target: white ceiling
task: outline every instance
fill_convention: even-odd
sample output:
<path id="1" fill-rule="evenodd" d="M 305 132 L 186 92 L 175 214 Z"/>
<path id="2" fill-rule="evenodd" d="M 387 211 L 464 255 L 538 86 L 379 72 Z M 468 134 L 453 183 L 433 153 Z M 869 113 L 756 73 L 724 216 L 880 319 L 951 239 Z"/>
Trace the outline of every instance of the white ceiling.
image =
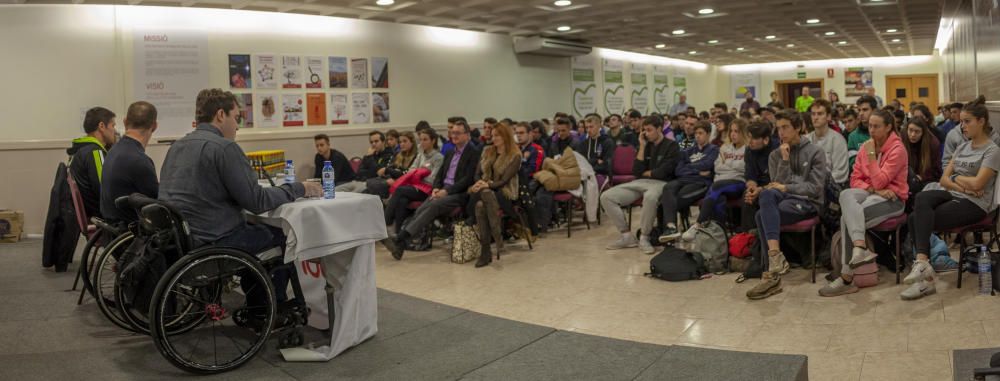
<path id="1" fill-rule="evenodd" d="M 397 0 L 391 6 L 377 6 L 374 0 L 143 0 L 113 1 L 64 0 L 0 0 L 7 3 L 25 3 L 122 4 L 225 8 L 323 15 L 445 27 L 522 36 L 544 35 L 582 41 L 595 46 L 651 54 L 715 64 L 735 64 L 803 60 L 932 54 L 944 0 L 573 0 L 570 6 L 558 7 L 550 0 Z M 698 15 L 702 8 L 713 8 L 714 14 Z M 563 25 L 572 27 L 568 32 L 557 32 L 556 28 Z M 806 19 L 819 18 L 819 23 L 807 24 Z M 682 28 L 685 33 L 678 36 L 671 33 Z M 764 38 L 769 35 L 776 36 L 771 41 Z M 665 48 L 654 48 L 663 43 Z"/>

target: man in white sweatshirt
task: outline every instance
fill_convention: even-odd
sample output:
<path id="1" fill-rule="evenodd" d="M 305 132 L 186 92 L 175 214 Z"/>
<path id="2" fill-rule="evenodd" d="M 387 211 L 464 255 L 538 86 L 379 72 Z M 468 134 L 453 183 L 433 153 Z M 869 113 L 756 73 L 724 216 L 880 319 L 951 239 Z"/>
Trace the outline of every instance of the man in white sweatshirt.
<path id="1" fill-rule="evenodd" d="M 816 99 L 810 108 L 812 121 L 815 130 L 806 135 L 809 141 L 821 148 L 826 155 L 829 170 L 831 175 L 831 179 L 835 184 L 839 185 L 838 189 L 842 189 L 848 186 L 850 168 L 848 164 L 848 154 L 846 142 L 842 135 L 835 132 L 829 126 L 832 120 L 832 105 L 827 99 Z"/>

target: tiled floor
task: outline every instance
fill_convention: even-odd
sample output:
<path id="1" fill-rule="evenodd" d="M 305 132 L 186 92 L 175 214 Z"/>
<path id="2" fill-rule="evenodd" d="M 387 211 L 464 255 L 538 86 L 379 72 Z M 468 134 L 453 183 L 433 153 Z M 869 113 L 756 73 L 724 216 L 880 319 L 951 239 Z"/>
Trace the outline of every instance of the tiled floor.
<path id="1" fill-rule="evenodd" d="M 1000 298 L 975 296 L 975 276 L 966 274 L 966 288 L 955 289 L 956 273 L 944 274 L 937 283 L 938 294 L 916 301 L 901 301 L 898 295 L 906 285 L 895 285 L 893 274 L 883 270 L 880 285 L 840 298 L 822 298 L 816 294 L 822 283 L 811 284 L 806 270 L 794 270 L 783 278 L 784 292 L 763 301 L 749 301 L 744 294 L 757 280 L 737 284 L 735 273 L 704 280 L 675 283 L 644 278 L 650 257 L 634 249 L 607 252 L 603 247 L 618 234 L 606 223 L 591 230 L 575 225 L 572 239 L 567 239 L 564 230 L 557 230 L 537 242 L 532 252 L 524 245 L 511 246 L 500 261 L 482 269 L 450 263 L 445 250 L 439 245 L 429 252 L 408 252 L 402 261 L 395 261 L 380 246 L 377 253 L 377 283 L 382 288 L 491 315 L 578 332 L 658 344 L 677 344 L 746 351 L 808 354 L 811 380 L 952 380 L 951 349 L 1000 347 Z"/>

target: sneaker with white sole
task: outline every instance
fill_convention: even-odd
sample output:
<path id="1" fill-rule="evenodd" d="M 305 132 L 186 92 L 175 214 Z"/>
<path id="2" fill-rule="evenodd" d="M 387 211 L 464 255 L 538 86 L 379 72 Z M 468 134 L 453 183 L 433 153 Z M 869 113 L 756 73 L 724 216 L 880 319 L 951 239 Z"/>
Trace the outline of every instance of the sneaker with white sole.
<path id="1" fill-rule="evenodd" d="M 846 284 L 842 277 L 837 277 L 835 280 L 829 283 L 818 291 L 820 296 L 831 297 L 854 293 L 858 292 L 858 288 L 852 284 Z"/>
<path id="2" fill-rule="evenodd" d="M 746 292 L 746 296 L 752 300 L 757 300 L 764 299 L 782 292 L 780 281 L 780 276 L 771 272 L 763 272 L 761 282 Z"/>
<path id="3" fill-rule="evenodd" d="M 781 275 L 787 274 L 791 267 L 787 261 L 783 253 L 779 252 L 775 254 L 768 253 L 768 259 L 769 271 L 777 273 Z"/>
<path id="4" fill-rule="evenodd" d="M 852 251 L 852 256 L 849 263 L 850 268 L 854 269 L 863 265 L 874 262 L 878 256 L 876 254 L 867 249 L 858 247 L 854 247 Z"/>
<path id="5" fill-rule="evenodd" d="M 697 230 L 700 226 L 699 224 L 695 223 L 686 231 L 681 235 L 681 239 L 688 242 L 693 241 L 696 237 Z"/>
<path id="6" fill-rule="evenodd" d="M 901 292 L 900 296 L 902 300 L 914 300 L 922 298 L 922 297 L 936 293 L 935 282 L 922 279 L 915 282 L 908 288 Z"/>
<path id="7" fill-rule="evenodd" d="M 616 241 L 606 246 L 606 250 L 615 250 L 627 248 L 633 248 L 638 246 L 638 240 L 630 234 L 627 236 L 622 236 Z"/>
<path id="8" fill-rule="evenodd" d="M 667 226 L 664 230 L 662 234 L 658 238 L 659 243 L 669 243 L 675 241 L 681 237 L 681 233 L 674 227 Z"/>
<path id="9" fill-rule="evenodd" d="M 911 271 L 902 281 L 907 284 L 912 284 L 918 281 L 929 280 L 933 280 L 935 273 L 933 268 L 928 261 L 918 260 L 912 264 Z"/>
<path id="10" fill-rule="evenodd" d="M 655 254 L 656 250 L 652 245 L 647 237 L 644 237 L 639 240 L 638 246 L 641 252 L 647 255 Z"/>

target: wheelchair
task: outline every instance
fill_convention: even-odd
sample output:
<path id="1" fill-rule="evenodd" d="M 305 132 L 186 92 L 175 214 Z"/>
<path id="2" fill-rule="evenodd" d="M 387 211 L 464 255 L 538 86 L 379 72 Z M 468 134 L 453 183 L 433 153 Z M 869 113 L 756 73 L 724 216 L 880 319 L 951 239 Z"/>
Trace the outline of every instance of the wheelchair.
<path id="1" fill-rule="evenodd" d="M 270 250 L 258 256 L 237 249 L 210 245 L 194 249 L 187 225 L 178 211 L 165 203 L 137 194 L 115 200 L 138 211 L 139 220 L 130 233 L 122 235 L 104 251 L 108 261 L 115 260 L 114 293 L 115 308 L 134 331 L 149 333 L 162 356 L 179 369 L 198 374 L 220 373 L 235 369 L 250 361 L 264 346 L 272 334 L 279 335 L 279 349 L 303 345 L 301 327 L 306 324 L 309 313 L 293 264 L 285 264 L 282 253 L 270 255 L 279 250 Z M 279 303 L 277 293 L 271 279 L 277 271 L 288 271 L 295 298 Z"/>

